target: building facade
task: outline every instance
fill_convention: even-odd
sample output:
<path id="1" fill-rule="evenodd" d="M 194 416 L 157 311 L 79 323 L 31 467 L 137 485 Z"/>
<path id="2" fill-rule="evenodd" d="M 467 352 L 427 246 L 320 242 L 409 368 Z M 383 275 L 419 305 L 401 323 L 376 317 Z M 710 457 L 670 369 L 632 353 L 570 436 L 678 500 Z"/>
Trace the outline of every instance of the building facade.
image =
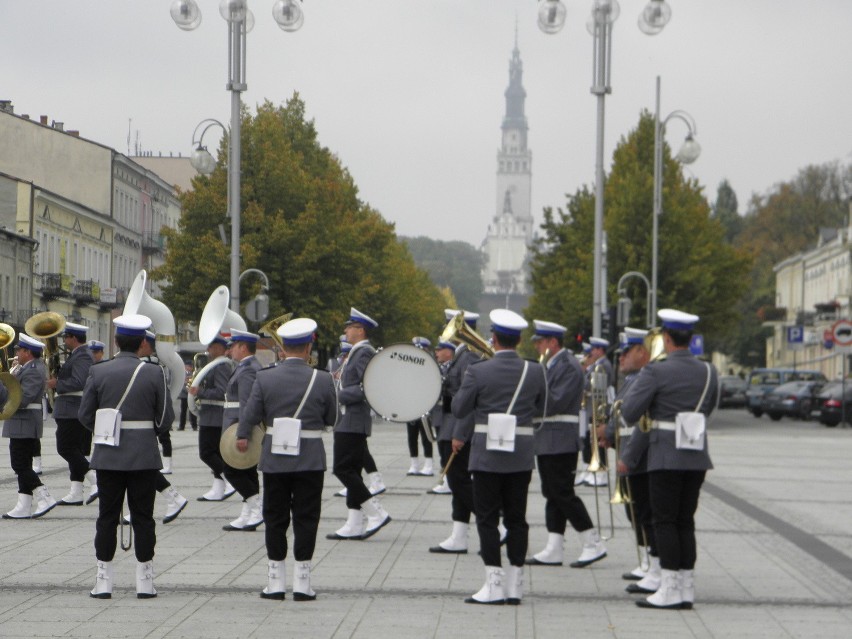
<path id="1" fill-rule="evenodd" d="M 497 167 L 495 212 L 482 245 L 484 255 L 483 282 L 485 296 L 494 299 L 514 300 L 510 307 L 514 308 L 518 303 L 525 307 L 529 289 L 529 247 L 533 238 L 533 219 L 531 211 L 531 184 L 532 154 L 528 146 L 528 127 L 525 111 L 526 92 L 523 86 L 523 67 L 516 39 L 509 66 L 509 85 L 505 92 L 505 113 L 501 129 L 501 146 L 497 153 Z"/>

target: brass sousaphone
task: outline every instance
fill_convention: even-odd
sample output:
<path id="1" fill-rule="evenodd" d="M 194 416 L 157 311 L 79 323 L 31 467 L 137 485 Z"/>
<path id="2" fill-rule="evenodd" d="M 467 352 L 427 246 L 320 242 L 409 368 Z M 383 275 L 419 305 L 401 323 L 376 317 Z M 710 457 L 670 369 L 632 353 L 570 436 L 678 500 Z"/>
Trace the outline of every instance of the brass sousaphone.
<path id="1" fill-rule="evenodd" d="M 8 363 L 7 349 L 15 339 L 15 330 L 9 325 L 4 323 L 0 323 L 0 383 L 6 388 L 7 394 L 7 398 L 0 414 L 0 420 L 5 420 L 11 417 L 16 412 L 20 405 L 22 398 L 22 391 L 19 380 L 9 372 Z"/>

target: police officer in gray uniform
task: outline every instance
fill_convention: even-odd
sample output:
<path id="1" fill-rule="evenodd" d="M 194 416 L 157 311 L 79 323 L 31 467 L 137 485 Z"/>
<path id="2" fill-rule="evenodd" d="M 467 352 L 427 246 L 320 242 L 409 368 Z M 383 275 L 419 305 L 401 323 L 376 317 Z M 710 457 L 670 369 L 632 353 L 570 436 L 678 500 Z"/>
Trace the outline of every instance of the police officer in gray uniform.
<path id="1" fill-rule="evenodd" d="M 718 376 L 713 366 L 696 358 L 688 348 L 698 316 L 671 309 L 662 309 L 657 313 L 661 320 L 666 360 L 648 364 L 632 384 L 624 399 L 623 416 L 628 423 L 637 422 L 647 411 L 651 421 L 649 432 L 641 436 L 633 435 L 622 459 L 628 467 L 635 468 L 639 453 L 646 448 L 651 509 L 661 565 L 661 584 L 659 590 L 645 600 L 635 602 L 641 607 L 676 609 L 684 608 L 691 609 L 694 601 L 694 566 L 696 559 L 694 516 L 706 471 L 712 468 L 702 421 L 693 415 L 684 418 L 684 414 L 698 413 L 709 415 L 716 406 L 718 393 Z"/>
<path id="2" fill-rule="evenodd" d="M 255 355 L 259 335 L 231 328 L 231 338 L 230 357 L 237 363 L 227 383 L 222 424 L 223 431 L 236 422 L 241 422 L 241 408 L 249 398 L 257 373 L 262 367 Z M 257 466 L 243 469 L 235 469 L 224 463 L 224 474 L 227 480 L 243 498 L 243 505 L 239 517 L 222 528 L 227 531 L 254 531 L 263 521 L 262 509 L 260 501 L 260 487 Z"/>
<path id="3" fill-rule="evenodd" d="M 91 485 L 90 492 L 84 503 L 89 504 L 99 497 L 95 473 L 90 471 L 90 466 L 87 457 L 91 451 L 91 435 L 83 426 L 77 418 L 80 400 L 89 372 L 94 360 L 86 342 L 88 327 L 82 325 L 66 322 L 63 335 L 64 345 L 69 354 L 56 376 L 48 380 L 47 387 L 56 391 L 52 416 L 57 422 L 56 440 L 57 452 L 68 463 L 71 485 L 70 492 L 57 503 L 61 506 L 79 506 L 83 504 L 83 493 L 84 479 L 88 479 Z"/>
<path id="4" fill-rule="evenodd" d="M 162 466 L 156 430 L 169 427 L 175 417 L 164 371 L 161 367 L 140 361 L 136 354 L 152 321 L 143 315 L 125 315 L 112 320 L 116 327 L 115 341 L 120 351 L 113 359 L 93 367 L 84 391 L 78 417 L 86 428 L 95 431 L 95 448 L 92 458 L 92 467 L 97 470 L 100 490 L 99 513 L 96 526 L 95 545 L 97 561 L 97 576 L 95 588 L 90 592 L 93 598 L 111 599 L 113 585 L 113 560 L 117 543 L 117 530 L 122 505 L 126 494 L 135 540 L 137 598 L 156 597 L 153 581 L 153 559 L 156 540 L 153 513 L 157 481 Z M 105 416 L 98 409 L 116 409 L 120 412 L 119 441 L 111 445 L 105 434 L 113 432 L 113 427 L 104 431 Z"/>
<path id="5" fill-rule="evenodd" d="M 548 415 L 535 430 L 534 441 L 538 470 L 541 480 L 542 494 L 545 498 L 545 521 L 548 533 L 547 544 L 543 550 L 527 560 L 530 565 L 562 565 L 566 521 L 579 533 L 582 549 L 580 557 L 569 565 L 574 568 L 583 568 L 606 557 L 606 548 L 588 513 L 583 501 L 574 493 L 574 477 L 581 445 L 579 434 L 579 413 L 583 392 L 584 378 L 582 369 L 577 359 L 562 347 L 566 327 L 548 321 L 534 320 L 535 332 L 533 338 L 537 351 L 547 360 L 545 366 L 548 388 Z"/>
<path id="6" fill-rule="evenodd" d="M 458 451 L 449 467 L 446 477 L 452 496 L 451 512 L 453 525 L 451 535 L 436 546 L 430 547 L 431 553 L 466 554 L 468 549 L 469 527 L 471 515 L 474 511 L 473 484 L 469 468 L 470 446 L 463 446 Z M 466 371 L 473 362 L 480 361 L 480 357 L 469 349 L 466 344 L 460 343 L 456 348 L 445 375 L 443 390 L 443 425 L 438 434 L 438 444 L 442 459 L 450 456 L 453 451 L 453 438 L 458 437 L 457 432 L 464 432 L 465 442 L 469 442 L 474 426 L 474 415 L 471 413 L 462 418 L 455 418 L 451 409 L 453 400 L 461 386 Z M 445 309 L 445 318 L 451 320 L 463 311 L 466 324 L 475 330 L 480 314 L 452 309 Z"/>
<path id="7" fill-rule="evenodd" d="M 10 464 L 18 479 L 18 501 L 13 509 L 3 515 L 3 519 L 15 519 L 38 518 L 50 511 L 57 503 L 40 480 L 33 468 L 34 449 L 43 428 L 42 399 L 45 390 L 46 370 L 42 359 L 43 343 L 22 333 L 16 348 L 19 365 L 13 374 L 21 385 L 21 402 L 16 412 L 3 423 L 2 436 L 9 439 L 9 450 Z M 6 387 L 0 384 L 0 406 L 5 405 L 7 398 Z M 32 503 L 36 498 L 36 506 L 33 512 Z"/>
<path id="8" fill-rule="evenodd" d="M 366 539 L 390 522 L 391 518 L 364 483 L 360 472 L 364 464 L 366 442 L 371 433 L 372 421 L 370 408 L 366 400 L 362 384 L 364 372 L 375 351 L 368 339 L 369 332 L 379 326 L 377 322 L 353 307 L 344 329 L 347 340 L 353 346 L 340 372 L 338 398 L 341 416 L 334 429 L 334 450 L 333 473 L 346 487 L 347 522 L 340 529 L 327 535 L 327 539 L 342 540 L 348 539 L 357 540 Z"/>
<path id="9" fill-rule="evenodd" d="M 479 604 L 521 604 L 523 570 L 528 542 L 528 525 L 525 517 L 529 484 L 534 463 L 533 418 L 544 416 L 547 402 L 547 389 L 544 371 L 538 364 L 521 359 L 514 351 L 527 324 L 521 316 L 507 309 L 497 309 L 490 312 L 494 357 L 471 365 L 467 370 L 461 386 L 452 403 L 452 413 L 458 420 L 474 414 L 474 428 L 465 427 L 463 421 L 456 424 L 452 450 L 459 451 L 466 446 L 471 447 L 469 468 L 473 475 L 473 497 L 482 558 L 486 568 L 486 580 L 482 589 L 464 602 Z M 510 565 L 504 575 L 501 565 L 499 522 L 501 511 L 507 530 L 507 553 Z"/>
<path id="10" fill-rule="evenodd" d="M 237 437 L 237 447 L 247 448 L 253 427 L 262 421 L 268 425 L 264 439 L 259 468 L 263 474 L 263 512 L 268 563 L 268 585 L 261 593 L 261 598 L 284 599 L 286 588 L 283 564 L 287 554 L 287 533 L 292 517 L 294 543 L 293 599 L 297 601 L 313 600 L 317 597 L 310 584 L 311 561 L 313 556 L 320 517 L 326 458 L 325 448 L 321 436 L 325 426 L 333 426 L 337 419 L 337 398 L 332 377 L 328 372 L 312 369 L 308 364 L 317 324 L 309 318 L 298 318 L 284 323 L 277 331 L 283 342 L 285 360 L 275 367 L 260 371 L 244 406 Z M 300 432 L 297 452 L 273 448 L 273 434 L 277 418 L 298 419 Z"/>
<path id="11" fill-rule="evenodd" d="M 442 446 L 440 438 L 442 425 L 447 421 L 447 429 L 451 429 L 449 422 L 451 414 L 445 407 L 447 376 L 453 362 L 453 358 L 457 345 L 447 341 L 439 341 L 435 349 L 435 357 L 438 362 L 442 379 L 442 391 L 436 406 L 431 412 L 432 423 L 436 433 L 436 443 L 439 454 L 440 469 L 444 470 L 451 454 L 451 436 Z M 446 474 L 441 473 L 441 482 L 429 490 L 426 494 L 451 494 Z M 447 402 L 447 409 L 449 409 L 451 402 L 451 397 Z"/>
<path id="12" fill-rule="evenodd" d="M 199 399 L 200 408 L 198 417 L 199 435 L 199 454 L 201 459 L 212 471 L 214 478 L 211 489 L 196 500 L 201 501 L 221 501 L 233 495 L 236 489 L 225 480 L 223 473 L 225 465 L 219 450 L 222 430 L 225 394 L 233 368 L 233 361 L 223 361 L 208 373 L 197 387 L 189 389 L 189 393 Z M 211 361 L 226 355 L 228 343 L 226 337 L 219 333 L 206 347 Z"/>
<path id="13" fill-rule="evenodd" d="M 617 476 L 625 495 L 629 495 L 631 503 L 625 504 L 626 513 L 633 526 L 637 545 L 639 562 L 636 568 L 622 575 L 622 579 L 640 582 L 627 586 L 626 591 L 632 593 L 654 593 L 659 587 L 659 574 L 660 568 L 652 522 L 648 492 L 647 455 L 643 453 L 638 458 L 632 470 L 619 458 L 617 462 Z M 648 331 L 625 326 L 619 358 L 619 371 L 623 378 L 614 401 L 623 400 L 630 386 L 641 370 L 649 362 L 650 354 L 643 341 Z M 611 412 L 602 435 L 608 446 L 614 446 L 617 440 L 619 457 L 628 447 L 636 424 L 628 424 L 621 415 L 620 410 Z"/>

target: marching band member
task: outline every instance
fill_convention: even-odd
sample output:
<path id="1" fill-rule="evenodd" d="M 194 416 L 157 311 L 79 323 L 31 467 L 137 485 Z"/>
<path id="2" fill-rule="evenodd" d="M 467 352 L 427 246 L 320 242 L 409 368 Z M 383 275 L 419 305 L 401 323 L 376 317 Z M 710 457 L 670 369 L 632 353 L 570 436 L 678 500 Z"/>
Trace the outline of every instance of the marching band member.
<path id="1" fill-rule="evenodd" d="M 459 448 L 447 472 L 446 478 L 452 497 L 451 509 L 452 523 L 452 532 L 448 538 L 428 550 L 433 553 L 466 554 L 468 549 L 469 529 L 470 518 L 474 510 L 473 483 L 468 466 L 471 450 L 469 444 Z M 452 411 L 452 401 L 460 388 L 466 371 L 471 364 L 480 360 L 479 356 L 470 350 L 466 344 L 461 343 L 455 348 L 445 376 L 442 399 L 443 411 L 443 425 L 438 436 L 438 447 L 448 460 L 454 449 L 453 438 L 466 437 L 465 441 L 469 442 L 474 424 L 474 414 L 468 414 L 461 418 L 456 418 Z M 475 330 L 479 317 L 477 313 L 452 309 L 445 309 L 445 318 L 450 321 L 463 311 L 465 323 Z M 456 434 L 457 428 L 463 429 L 464 435 Z"/>
<path id="2" fill-rule="evenodd" d="M 87 342 L 87 346 L 92 356 L 95 364 L 102 361 L 104 357 L 104 353 L 105 345 L 103 342 L 96 340 L 91 340 Z"/>
<path id="3" fill-rule="evenodd" d="M 334 533 L 327 534 L 327 538 L 336 540 L 351 539 L 358 540 L 367 539 L 391 521 L 391 517 L 363 482 L 360 471 L 364 464 L 366 442 L 371 433 L 372 419 L 362 385 L 365 368 L 376 352 L 368 340 L 370 331 L 378 327 L 378 322 L 352 307 L 344 329 L 347 340 L 353 347 L 341 369 L 338 401 L 340 405 L 341 417 L 334 429 L 334 450 L 333 473 L 344 485 L 347 491 L 346 502 L 349 513 L 346 523 Z"/>
<path id="4" fill-rule="evenodd" d="M 713 467 L 708 451 L 704 420 L 717 405 L 718 379 L 715 369 L 711 364 L 700 361 L 688 350 L 698 316 L 673 309 L 661 309 L 658 313 L 662 323 L 662 333 L 666 359 L 648 364 L 628 389 L 622 408 L 624 419 L 629 423 L 637 422 L 647 412 L 651 420 L 649 433 L 633 435 L 622 458 L 628 468 L 635 468 L 638 455 L 646 448 L 650 502 L 661 566 L 661 586 L 654 595 L 636 602 L 640 607 L 672 609 L 691 609 L 694 601 L 694 566 L 696 559 L 694 516 L 706 471 Z"/>
<path id="5" fill-rule="evenodd" d="M 564 335 L 568 328 L 552 322 L 533 319 L 535 330 L 533 338 L 538 354 L 548 357 L 545 366 L 548 388 L 548 416 L 534 432 L 534 441 L 538 471 L 541 478 L 542 494 L 545 499 L 545 521 L 548 533 L 547 544 L 543 550 L 527 560 L 526 564 L 562 566 L 566 521 L 579 533 L 582 546 L 580 557 L 569 565 L 574 568 L 583 568 L 607 556 L 606 548 L 583 502 L 574 492 L 574 479 L 580 448 L 579 413 L 583 392 L 584 378 L 582 369 L 577 359 L 563 348 Z"/>
<path id="6" fill-rule="evenodd" d="M 452 402 L 452 413 L 459 420 L 474 414 L 475 428 L 465 427 L 464 422 L 457 422 L 452 443 L 454 451 L 459 452 L 465 447 L 471 447 L 469 469 L 473 475 L 473 497 L 482 558 L 486 568 L 486 581 L 482 588 L 464 602 L 478 604 L 520 604 L 523 594 L 523 569 L 528 542 L 528 525 L 525 517 L 529 484 L 534 464 L 533 433 L 532 418 L 544 416 L 547 402 L 547 386 L 544 371 L 540 366 L 521 359 L 515 351 L 522 332 L 529 325 L 522 317 L 508 309 L 497 309 L 490 312 L 494 357 L 469 366 L 460 387 Z M 510 565 L 504 574 L 501 565 L 499 522 L 501 511 L 507 530 L 506 548 Z M 473 435 L 468 444 L 467 435 Z"/>
<path id="7" fill-rule="evenodd" d="M 162 447 L 162 454 L 163 468 L 160 475 L 157 479 L 156 491 L 165 496 L 167 508 L 163 520 L 164 524 L 169 523 L 178 517 L 188 503 L 187 499 L 177 491 L 163 475 L 172 473 L 172 447 L 170 435 L 171 422 L 168 429 L 164 428 L 159 429 L 158 440 Z M 156 354 L 156 334 L 147 329 L 137 354 L 141 360 L 161 367 L 166 377 L 168 387 L 170 372 L 160 361 Z M 126 515 L 124 523 L 130 523 L 130 515 Z"/>
<path id="8" fill-rule="evenodd" d="M 232 362 L 224 362 L 214 367 L 202 380 L 200 384 L 189 389 L 189 394 L 199 399 L 200 407 L 197 420 L 199 429 L 199 454 L 202 461 L 211 469 L 214 479 L 210 490 L 196 500 L 201 501 L 221 501 L 233 495 L 236 490 L 223 478 L 224 462 L 219 451 L 222 429 L 225 394 L 232 369 Z M 225 337 L 220 334 L 207 345 L 207 352 L 211 361 L 226 354 L 227 344 Z"/>
<path id="9" fill-rule="evenodd" d="M 222 432 L 235 423 L 242 421 L 240 413 L 249 397 L 258 372 L 262 367 L 255 355 L 259 335 L 237 329 L 231 328 L 230 358 L 237 363 L 227 383 L 222 425 Z M 235 469 L 224 462 L 224 474 L 226 479 L 237 491 L 244 500 L 240 516 L 222 528 L 227 531 L 254 531 L 264 521 L 260 499 L 260 484 L 256 465 L 245 469 Z"/>
<path id="10" fill-rule="evenodd" d="M 452 414 L 444 411 L 444 403 L 443 398 L 446 392 L 447 374 L 452 362 L 456 347 L 452 342 L 439 341 L 435 350 L 435 357 L 439 364 L 442 380 L 442 393 L 437 406 L 432 412 L 433 424 L 437 432 L 436 442 L 438 449 L 441 469 L 445 468 L 451 454 L 451 439 L 445 440 L 443 445 L 441 442 L 441 428 L 450 429 L 449 419 Z M 440 483 L 435 486 L 427 492 L 431 494 L 452 494 L 448 482 L 447 476 L 443 475 Z"/>
<path id="11" fill-rule="evenodd" d="M 623 579 L 640 582 L 628 586 L 626 590 L 632 593 L 654 593 L 659 587 L 659 573 L 660 569 L 651 519 L 650 505 L 648 497 L 648 481 L 646 455 L 642 454 L 638 460 L 635 469 L 629 469 L 621 459 L 617 459 L 617 474 L 623 486 L 629 486 L 629 494 L 632 504 L 625 504 L 625 509 L 628 517 L 632 522 L 639 552 L 639 565 L 631 571 L 622 575 Z M 623 399 L 638 374 L 650 359 L 650 354 L 643 343 L 648 331 L 625 326 L 619 361 L 619 370 L 623 377 L 623 381 L 617 393 L 616 400 Z M 616 421 L 616 415 L 612 414 L 606 424 L 601 426 L 605 431 L 602 437 L 610 447 L 614 445 L 618 428 L 619 452 L 626 450 L 636 425 Z"/>
<path id="12" fill-rule="evenodd" d="M 42 429 L 42 399 L 45 390 L 46 372 L 45 366 L 41 358 L 44 346 L 41 342 L 21 332 L 16 349 L 19 364 L 12 375 L 20 382 L 22 395 L 18 410 L 9 418 L 3 422 L 2 436 L 9 439 L 9 452 L 11 467 L 18 479 L 18 502 L 12 510 L 3 515 L 4 519 L 38 518 L 50 511 L 57 503 L 42 483 L 33 467 L 34 448 Z M 0 385 L 0 405 L 5 404 L 7 391 L 5 385 Z M 37 499 L 34 512 L 32 506 L 33 498 Z"/>
<path id="13" fill-rule="evenodd" d="M 614 379 L 613 367 L 606 354 L 610 345 L 608 340 L 595 336 L 589 338 L 589 351 L 584 361 L 586 375 L 585 382 L 585 391 L 590 389 L 591 377 L 596 365 L 600 365 L 605 373 L 608 389 L 614 385 Z M 586 471 L 576 474 L 575 486 L 584 484 L 590 486 L 607 486 L 607 472 L 593 473 Z M 588 466 L 591 460 L 591 441 L 592 435 L 589 431 L 584 438 L 582 454 L 584 463 Z M 606 450 L 599 447 L 600 460 L 606 460 Z"/>
<path id="14" fill-rule="evenodd" d="M 426 428 L 420 418 L 407 423 L 407 437 L 411 463 L 406 475 L 413 476 L 434 476 L 433 459 L 433 446 L 426 432 Z M 428 338 L 417 336 L 412 339 L 412 343 L 417 347 L 427 351 L 431 348 L 431 342 Z M 423 448 L 424 460 L 421 468 L 418 451 L 418 436 Z"/>
<path id="15" fill-rule="evenodd" d="M 245 453 L 253 427 L 262 421 L 270 426 L 264 438 L 259 468 L 263 474 L 263 516 L 265 523 L 265 540 L 268 558 L 268 584 L 260 594 L 263 599 L 284 599 L 286 589 L 283 563 L 287 555 L 287 533 L 292 517 L 294 541 L 293 599 L 297 601 L 307 601 L 317 598 L 310 584 L 311 561 L 313 556 L 320 517 L 326 459 L 325 448 L 321 437 L 324 426 L 333 426 L 337 419 L 337 399 L 333 381 L 329 372 L 313 370 L 308 364 L 317 324 L 307 317 L 287 321 L 276 331 L 282 339 L 285 358 L 278 366 L 258 372 L 249 397 L 244 406 L 237 433 L 237 447 Z M 276 443 L 278 438 L 288 441 L 286 430 L 277 437 L 275 429 L 288 427 L 297 431 L 295 451 Z"/>
<path id="16" fill-rule="evenodd" d="M 137 598 L 151 598 L 157 595 L 153 582 L 153 561 L 156 539 L 153 512 L 157 481 L 162 467 L 156 434 L 159 428 L 168 428 L 174 419 L 171 397 L 163 369 L 140 361 L 137 352 L 151 323 L 150 319 L 141 315 L 125 315 L 112 320 L 116 327 L 115 342 L 120 351 L 113 359 L 92 368 L 83 394 L 79 412 L 80 421 L 91 431 L 96 431 L 95 448 L 92 458 L 92 467 L 97 470 L 100 491 L 99 512 L 96 526 L 95 547 L 97 562 L 97 576 L 95 588 L 90 593 L 93 598 L 110 599 L 113 588 L 113 560 L 117 543 L 117 531 L 122 503 L 127 498 L 135 540 Z"/>
<path id="17" fill-rule="evenodd" d="M 47 383 L 47 387 L 56 391 L 53 412 L 53 416 L 57 423 L 56 438 L 57 452 L 68 463 L 71 483 L 70 492 L 57 503 L 61 506 L 83 506 L 83 494 L 84 480 L 88 479 L 91 485 L 90 491 L 85 503 L 89 504 L 99 497 L 95 473 L 91 471 L 88 457 L 91 451 L 91 434 L 83 426 L 77 418 L 80 400 L 91 367 L 94 361 L 86 342 L 88 326 L 66 322 L 63 335 L 65 348 L 69 354 L 59 371 L 57 377 L 50 378 Z"/>

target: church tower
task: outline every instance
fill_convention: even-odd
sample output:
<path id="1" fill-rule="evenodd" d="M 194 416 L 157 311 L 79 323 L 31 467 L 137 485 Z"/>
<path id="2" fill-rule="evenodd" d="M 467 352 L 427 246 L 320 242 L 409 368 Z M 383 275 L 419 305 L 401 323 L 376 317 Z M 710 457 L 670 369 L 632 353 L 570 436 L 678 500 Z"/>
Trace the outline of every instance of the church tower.
<path id="1" fill-rule="evenodd" d="M 522 83 L 523 67 L 517 42 L 517 30 L 515 44 L 509 66 L 509 85 L 505 92 L 506 109 L 501 128 L 502 134 L 501 146 L 497 154 L 496 199 L 494 214 L 482 247 L 485 259 L 483 270 L 484 291 L 486 295 L 517 296 L 525 297 L 529 294 L 528 275 L 528 248 L 533 238 L 533 218 L 531 212 L 531 165 L 532 155 L 527 145 L 528 127 L 524 109 L 526 94 Z"/>

